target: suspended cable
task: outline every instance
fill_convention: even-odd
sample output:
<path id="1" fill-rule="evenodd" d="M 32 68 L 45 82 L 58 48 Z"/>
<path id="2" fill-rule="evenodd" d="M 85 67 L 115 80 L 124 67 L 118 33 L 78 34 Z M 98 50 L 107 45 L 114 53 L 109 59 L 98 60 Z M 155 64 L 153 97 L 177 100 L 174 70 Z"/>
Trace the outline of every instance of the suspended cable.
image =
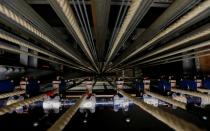
<path id="1" fill-rule="evenodd" d="M 153 116 L 157 119 L 161 121 L 170 127 L 175 130 L 182 131 L 192 131 L 194 130 L 199 131 L 204 130 L 191 123 L 174 115 L 167 112 L 159 108 L 157 108 L 151 105 L 147 104 L 140 100 L 135 97 L 131 96 L 123 91 L 121 90 L 119 90 L 120 95 L 121 94 L 130 100 L 135 104 L 145 111 L 149 113 L 149 114 Z"/>
<path id="2" fill-rule="evenodd" d="M 85 54 L 89 59 L 95 68 L 98 73 L 99 71 L 99 70 L 97 66 L 94 58 L 93 55 L 90 50 L 88 45 L 85 40 L 83 33 L 81 31 L 73 12 L 71 7 L 68 2 L 68 0 L 49 0 L 50 5 L 51 5 L 58 15 L 67 28 L 69 32 L 75 32 L 76 34 L 76 38 L 77 36 L 79 41 L 80 40 L 79 44 L 81 48 Z M 72 2 L 74 2 L 73 0 Z"/>
<path id="3" fill-rule="evenodd" d="M 93 52 L 95 55 L 96 60 L 97 58 L 96 48 L 94 47 L 96 47 L 93 40 L 92 31 L 90 27 L 89 18 L 87 12 L 86 6 L 84 0 L 82 0 L 83 5 L 86 18 L 88 26 L 88 28 L 90 35 L 93 49 Z"/>
<path id="4" fill-rule="evenodd" d="M 31 43 L 12 34 L 9 33 L 1 29 L 0 30 L 0 38 L 16 44 L 20 46 L 23 46 L 30 49 L 46 55 L 51 57 L 62 61 L 71 65 L 78 66 L 80 66 L 73 63 L 66 59 L 62 58 L 59 56 L 58 56 L 55 54 L 47 50 L 41 48 L 35 45 L 34 45 Z"/>
<path id="5" fill-rule="evenodd" d="M 40 56 L 27 52 L 23 51 L 18 48 L 14 47 L 11 46 L 6 43 L 0 42 L 0 49 L 2 49 L 16 53 L 21 54 L 26 54 L 26 55 L 34 57 L 40 59 L 50 62 L 66 66 L 67 67 L 81 70 L 86 71 L 90 72 L 88 71 L 90 70 L 86 70 L 88 69 L 82 67 L 78 67 L 67 64 L 57 61 L 44 57 Z"/>
<path id="6" fill-rule="evenodd" d="M 19 15 L 15 13 L 15 12 L 11 10 L 3 4 L 1 2 L 0 5 L 0 13 L 5 16 L 9 19 L 13 21 L 19 25 L 23 27 L 29 31 L 30 32 L 31 32 L 40 38 L 41 38 L 52 45 L 53 46 L 55 47 L 69 56 L 78 62 L 83 63 L 81 60 L 69 52 L 65 49 L 63 48 L 57 43 L 41 32 L 35 27 L 30 24 L 32 23 L 30 23 L 25 20 Z"/>
<path id="7" fill-rule="evenodd" d="M 84 95 L 74 104 L 76 105 L 71 106 L 59 119 L 46 131 L 62 131 L 72 118 L 76 112 L 79 108 L 82 102 L 86 99 L 86 95 Z"/>
<path id="8" fill-rule="evenodd" d="M 123 0 L 121 4 L 120 9 L 118 13 L 117 17 L 114 28 L 112 34 L 111 38 L 109 42 L 109 45 L 107 53 L 109 53 L 110 52 L 113 41 L 116 34 L 116 30 L 118 26 L 119 29 L 118 21 L 119 22 L 121 14 L 124 4 L 125 0 Z"/>
<path id="9" fill-rule="evenodd" d="M 86 39 L 90 46 L 91 52 L 93 52 L 93 47 L 91 43 L 89 42 L 91 41 L 90 38 L 86 24 L 83 14 L 82 9 L 81 9 L 79 1 L 75 1 L 77 2 L 77 6 L 76 4 L 74 0 L 72 1 L 73 3 L 73 5 L 75 9 L 77 17 L 78 17 L 80 23 L 84 34 Z M 77 7 L 78 4 L 79 10 L 79 12 L 77 8 Z M 81 17 L 80 15 L 81 13 Z"/>
<path id="10" fill-rule="evenodd" d="M 0 99 L 1 99 L 13 96 L 18 95 L 24 94 L 25 92 L 25 90 L 16 90 L 16 91 L 8 93 L 0 94 Z"/>
<path id="11" fill-rule="evenodd" d="M 199 21 L 201 18 L 205 18 L 205 17 L 209 16 L 208 10 L 210 7 L 210 0 L 205 0 L 200 4 L 190 11 L 185 15 L 183 16 L 174 23 L 172 24 L 167 28 L 153 38 L 149 41 L 144 44 L 140 47 L 139 48 L 135 48 L 135 50 L 131 52 L 124 58 L 119 61 L 120 62 L 115 63 L 114 67 L 112 67 L 112 68 L 116 67 L 123 62 L 127 60 L 135 55 L 140 52 L 152 45 L 159 40 L 180 28 L 186 24 L 187 22 L 189 23 L 188 26 L 191 24 L 192 24 Z"/>

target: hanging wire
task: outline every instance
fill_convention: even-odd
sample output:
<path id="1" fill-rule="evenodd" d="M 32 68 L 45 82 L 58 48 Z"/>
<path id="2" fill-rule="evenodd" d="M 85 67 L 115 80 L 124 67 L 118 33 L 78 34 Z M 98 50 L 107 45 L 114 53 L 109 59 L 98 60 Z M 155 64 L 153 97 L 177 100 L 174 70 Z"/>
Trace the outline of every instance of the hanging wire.
<path id="1" fill-rule="evenodd" d="M 142 19 L 145 15 L 149 9 L 151 4 L 152 4 L 152 0 L 147 0 L 149 1 L 133 1 L 132 4 L 131 4 L 127 14 L 125 17 L 125 18 L 124 22 L 128 21 L 127 20 L 132 18 L 132 21 L 127 25 L 126 29 L 123 34 L 120 38 L 121 39 L 119 39 L 114 42 L 119 41 L 116 43 L 121 43 L 120 45 L 124 46 L 124 44 L 129 37 L 137 26 Z M 122 47 L 118 48 L 117 49 L 117 45 L 113 53 L 115 52 L 117 53 L 120 49 Z M 114 54 L 110 55 L 113 57 L 116 55 Z M 122 27 L 120 27 L 125 29 L 122 24 Z M 139 6 L 136 6 L 137 5 Z"/>
<path id="2" fill-rule="evenodd" d="M 89 43 L 92 48 L 91 50 L 93 53 L 93 47 L 91 43 L 90 33 L 89 35 L 89 33 L 87 24 L 85 20 L 81 6 L 79 0 L 77 0 L 77 2 L 81 16 L 82 20 L 81 22 L 84 24 L 85 30 L 86 35 L 87 33 Z M 87 21 L 88 21 L 88 20 L 87 19 Z"/>
<path id="3" fill-rule="evenodd" d="M 73 0 L 72 1 L 73 5 L 76 12 L 76 14 L 78 18 L 82 28 L 84 34 L 87 41 L 89 42 L 88 38 L 85 27 L 83 24 L 82 20 L 81 19 L 81 15 L 80 17 L 79 12 L 77 8 L 76 2 Z"/>
<path id="4" fill-rule="evenodd" d="M 90 27 L 89 18 L 87 12 L 86 6 L 84 0 L 82 0 L 83 5 L 86 18 L 87 22 L 90 35 L 93 49 L 94 52 L 93 52 L 95 55 L 96 60 L 97 59 L 97 55 L 95 47 L 96 47 L 94 43 L 93 38 L 92 32 Z"/>
<path id="5" fill-rule="evenodd" d="M 111 44 L 113 44 L 114 40 L 116 39 L 117 35 L 118 34 L 120 30 L 120 26 L 122 25 L 123 21 L 124 18 L 128 9 L 128 5 L 125 5 L 125 8 L 121 17 L 120 21 L 118 25 L 118 27 L 115 34 L 114 33 L 114 37 Z"/>
<path id="6" fill-rule="evenodd" d="M 73 0 L 72 3 L 73 1 L 73 5 L 76 12 L 76 14 L 78 18 L 82 28 L 84 34 L 86 39 L 89 44 L 90 45 L 91 45 L 90 42 L 91 41 L 89 35 L 87 27 L 85 21 L 84 16 L 82 12 L 82 9 L 81 9 L 79 1 L 74 2 L 76 1 Z M 93 48 L 94 47 L 90 46 L 91 52 L 93 52 Z M 78 5 L 78 7 L 77 7 L 76 2 Z M 78 8 L 79 7 L 79 10 Z"/>
<path id="7" fill-rule="evenodd" d="M 121 14 L 125 0 L 123 0 L 121 4 L 120 9 L 118 13 L 117 19 L 115 24 L 111 38 L 109 44 L 108 52 L 106 53 L 110 52 L 110 49 L 114 39 L 114 36 L 117 34 L 115 34 L 117 27 Z"/>

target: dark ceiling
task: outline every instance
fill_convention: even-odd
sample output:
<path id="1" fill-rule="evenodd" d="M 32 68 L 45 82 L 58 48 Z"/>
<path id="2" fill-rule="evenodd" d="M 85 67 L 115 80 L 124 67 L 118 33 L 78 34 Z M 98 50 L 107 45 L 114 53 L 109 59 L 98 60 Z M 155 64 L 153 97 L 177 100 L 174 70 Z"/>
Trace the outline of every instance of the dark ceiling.
<path id="1" fill-rule="evenodd" d="M 172 30 L 167 34 L 159 38 L 150 45 L 139 51 L 136 51 L 154 38 L 159 37 L 158 35 L 167 31 L 174 23 L 183 19 L 186 15 L 190 14 L 205 1 L 200 0 L 186 0 L 184 3 L 179 0 L 143 0 L 142 2 L 134 0 L 107 0 L 103 1 L 97 0 L 66 0 L 69 6 L 58 6 L 59 3 L 54 2 L 51 0 L 26 0 L 22 1 L 2 0 L 0 3 L 9 9 L 14 11 L 16 15 L 19 15 L 36 29 L 48 37 L 60 47 L 56 47 L 48 41 L 35 34 L 15 21 L 10 19 L 7 15 L 1 13 L 0 20 L 1 29 L 14 35 L 56 55 L 68 60 L 69 62 L 58 60 L 59 63 L 70 64 L 78 69 L 85 68 L 85 71 L 93 71 L 98 73 L 107 72 L 114 72 L 121 69 L 128 68 L 132 68 L 137 66 L 144 67 L 141 60 L 134 62 L 137 59 L 169 43 L 174 41 L 183 35 L 187 34 L 208 23 L 210 21 L 208 8 L 193 18 L 190 18 L 189 21 Z M 6 64 L 13 59 L 16 61 L 12 64 L 20 64 L 18 58 L 19 55 L 10 55 L 14 53 L 3 48 L 4 52 L 0 54 L 0 58 L 5 59 L 0 64 Z M 154 57 L 154 58 L 167 53 L 187 47 L 188 46 L 179 46 L 142 60 L 147 60 Z M 9 40 L 2 38 L 1 41 L 8 43 L 16 47 L 21 46 Z M 62 12 L 62 8 L 66 8 L 71 10 L 71 16 L 65 15 L 65 12 Z M 205 36 L 205 39 L 201 38 L 197 39 L 196 43 L 208 40 L 209 37 Z M 46 54 L 38 52 L 38 55 L 43 57 L 53 59 Z M 193 41 L 190 41 L 188 45 L 194 45 Z M 68 54 L 68 53 L 76 57 L 76 59 Z M 72 23 L 67 20 L 73 20 Z M 119 37 L 120 41 L 116 42 Z M 126 19 L 128 23 L 126 27 Z M 124 35 L 120 35 L 123 31 Z M 64 52 L 65 49 L 69 53 Z M 29 52 L 32 51 L 29 47 Z M 115 47 L 113 43 L 117 44 Z M 174 56 L 178 56 L 178 54 L 173 55 Z M 135 52 L 135 54 L 130 53 Z M 154 64 L 150 62 L 149 64 Z"/>

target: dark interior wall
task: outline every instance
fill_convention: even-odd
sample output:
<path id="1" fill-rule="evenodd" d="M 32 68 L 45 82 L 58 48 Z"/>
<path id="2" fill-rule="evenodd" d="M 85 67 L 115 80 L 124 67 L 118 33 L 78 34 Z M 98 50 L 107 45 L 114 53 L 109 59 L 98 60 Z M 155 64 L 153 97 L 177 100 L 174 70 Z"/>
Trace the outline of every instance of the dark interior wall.
<path id="1" fill-rule="evenodd" d="M 7 65 L 16 66 L 20 65 L 20 62 L 19 57 L 20 59 L 19 55 L 11 53 L 5 52 L 2 54 L 0 54 L 0 65 Z"/>
<path id="2" fill-rule="evenodd" d="M 200 57 L 199 59 L 200 67 L 200 71 L 204 73 L 205 74 L 210 74 L 210 56 L 206 56 L 204 57 Z"/>
<path id="3" fill-rule="evenodd" d="M 183 73 L 182 62 L 175 62 L 177 63 L 172 63 L 166 64 L 155 66 L 150 66 L 142 68 L 143 75 L 153 77 L 157 77 L 163 75 L 182 75 Z"/>

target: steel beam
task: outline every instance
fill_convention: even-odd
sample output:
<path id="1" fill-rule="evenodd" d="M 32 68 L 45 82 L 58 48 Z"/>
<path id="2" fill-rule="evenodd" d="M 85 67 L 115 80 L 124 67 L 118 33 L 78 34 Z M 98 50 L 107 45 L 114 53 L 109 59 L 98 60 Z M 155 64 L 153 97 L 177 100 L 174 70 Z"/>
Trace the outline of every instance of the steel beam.
<path id="1" fill-rule="evenodd" d="M 22 54 L 20 54 L 20 63 L 25 66 L 28 66 L 28 62 L 29 58 L 28 55 Z M 20 50 L 27 52 L 28 52 L 28 48 L 24 47 L 25 46 L 20 46 Z"/>
<path id="2" fill-rule="evenodd" d="M 111 0 L 100 0 L 102 1 L 96 0 L 92 0 L 91 3 L 92 10 L 92 14 L 94 26 L 96 41 L 96 47 L 99 60 L 99 62 L 100 62 L 104 61 L 105 49 L 105 44 L 107 36 L 108 27 L 109 15 L 111 3 Z"/>

